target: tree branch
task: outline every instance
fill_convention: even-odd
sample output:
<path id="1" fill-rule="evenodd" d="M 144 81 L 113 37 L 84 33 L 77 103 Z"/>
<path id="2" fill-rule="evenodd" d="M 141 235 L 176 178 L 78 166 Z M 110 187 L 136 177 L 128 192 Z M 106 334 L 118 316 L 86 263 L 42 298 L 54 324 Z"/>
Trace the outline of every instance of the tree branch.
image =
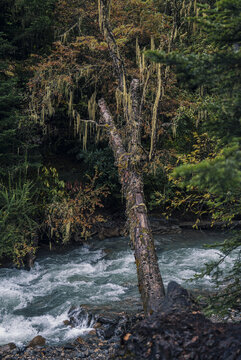
<path id="1" fill-rule="evenodd" d="M 110 1 L 111 0 L 99 0 L 99 17 L 100 27 L 103 33 L 108 46 L 111 58 L 112 58 L 114 71 L 119 81 L 119 88 L 121 92 L 123 92 L 125 87 L 126 77 L 126 72 L 123 59 L 119 53 L 119 50 L 117 45 L 113 34 L 111 28 L 109 21 Z"/>
<path id="2" fill-rule="evenodd" d="M 87 119 L 78 119 L 83 122 L 87 122 L 94 123 L 96 126 L 101 127 L 106 127 L 106 125 L 97 123 L 96 121 Z"/>
<path id="3" fill-rule="evenodd" d="M 139 144 L 141 144 L 141 132 L 140 134 L 141 124 L 140 103 L 140 83 L 138 79 L 133 79 L 130 86 L 131 100 L 131 108 L 132 110 L 130 119 L 129 123 L 130 133 L 130 137 L 131 141 L 129 143 L 129 151 L 132 152 L 133 156 L 137 155 Z"/>
<path id="4" fill-rule="evenodd" d="M 101 113 L 101 117 L 100 121 L 103 122 L 103 126 L 105 126 L 109 134 L 110 138 L 111 146 L 115 154 L 115 155 L 118 165 L 124 160 L 124 157 L 129 156 L 126 151 L 123 145 L 123 142 L 119 134 L 114 122 L 111 114 L 108 108 L 104 99 L 103 98 L 98 101 L 98 103 Z"/>

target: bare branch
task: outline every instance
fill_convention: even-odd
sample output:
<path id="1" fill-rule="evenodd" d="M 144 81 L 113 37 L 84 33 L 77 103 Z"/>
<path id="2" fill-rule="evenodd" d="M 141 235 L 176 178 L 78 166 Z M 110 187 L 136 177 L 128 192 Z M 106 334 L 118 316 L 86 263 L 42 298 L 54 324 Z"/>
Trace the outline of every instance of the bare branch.
<path id="1" fill-rule="evenodd" d="M 87 119 L 78 119 L 82 122 L 86 122 L 84 123 L 88 122 L 93 123 L 97 126 L 100 127 L 106 127 L 106 125 L 97 123 L 96 121 Z"/>
<path id="2" fill-rule="evenodd" d="M 60 39 L 62 39 L 69 33 L 77 27 L 79 26 L 79 19 L 78 22 L 77 22 L 70 28 L 63 33 L 64 34 L 59 35 Z"/>
<path id="3" fill-rule="evenodd" d="M 99 0 L 99 14 L 100 26 L 103 33 L 108 46 L 111 58 L 112 58 L 114 71 L 119 81 L 119 89 L 123 92 L 124 90 L 126 78 L 126 72 L 123 59 L 119 53 L 119 50 L 117 45 L 113 34 L 111 28 L 109 21 L 110 1 L 111 0 Z"/>

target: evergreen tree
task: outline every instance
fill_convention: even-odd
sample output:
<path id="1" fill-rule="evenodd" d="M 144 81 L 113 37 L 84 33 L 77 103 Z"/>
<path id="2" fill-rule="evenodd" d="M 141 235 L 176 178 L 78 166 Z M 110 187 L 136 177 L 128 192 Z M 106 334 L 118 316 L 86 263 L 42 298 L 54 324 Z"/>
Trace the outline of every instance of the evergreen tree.
<path id="1" fill-rule="evenodd" d="M 17 79 L 13 71 L 13 65 L 6 60 L 6 56 L 14 50 L 14 49 L 4 37 L 4 34 L 0 34 L 0 80 L 1 78 L 0 87 L 0 174 L 3 175 L 7 173 L 10 168 L 18 163 L 18 148 L 21 146 L 20 141 L 17 137 L 17 132 L 19 116 L 18 110 L 21 97 L 19 90 L 17 88 Z"/>
<path id="2" fill-rule="evenodd" d="M 230 223 L 241 214 L 241 149 L 240 145 L 241 137 L 241 30 L 241 3 L 237 0 L 221 0 L 216 2 L 213 7 L 203 6 L 200 16 L 195 19 L 199 24 L 202 35 L 202 44 L 196 52 L 175 52 L 168 54 L 163 52 L 149 51 L 148 55 L 153 61 L 174 65 L 179 82 L 185 82 L 190 92 L 194 93 L 196 89 L 202 87 L 203 94 L 201 107 L 207 112 L 207 116 L 202 119 L 201 127 L 202 131 L 206 131 L 216 142 L 216 157 L 204 160 L 197 164 L 186 164 L 176 168 L 173 175 L 177 178 L 181 178 L 183 186 L 187 189 L 196 188 L 201 191 L 205 191 L 212 195 L 212 200 L 209 201 L 209 206 L 213 208 L 213 221 L 220 220 Z M 217 286 L 226 285 L 216 297 L 212 297 L 209 309 L 223 312 L 234 306 L 239 306 L 240 284 L 240 256 L 241 234 L 238 230 L 232 238 L 225 241 L 220 247 L 224 254 L 217 263 L 208 264 L 205 270 L 198 276 L 212 275 Z M 237 252 L 237 258 L 227 276 L 222 275 L 220 266 L 228 254 L 233 251 Z"/>
<path id="3" fill-rule="evenodd" d="M 35 251 L 38 225 L 37 220 L 39 213 L 38 205 L 36 201 L 38 195 L 35 187 L 30 180 L 36 179 L 37 172 L 29 171 L 29 168 L 39 167 L 41 158 L 39 149 L 40 139 L 37 127 L 30 122 L 24 110 L 26 106 L 26 84 L 30 75 L 30 65 L 35 61 L 28 57 L 33 52 L 43 53 L 47 51 L 49 46 L 53 40 L 53 6 L 55 1 L 50 0 L 44 1 L 27 0 L 19 1 L 12 0 L 7 2 L 1 0 L 0 27 L 0 235 L 0 258 L 7 257 L 18 265 L 23 265 L 29 255 L 31 259 Z"/>

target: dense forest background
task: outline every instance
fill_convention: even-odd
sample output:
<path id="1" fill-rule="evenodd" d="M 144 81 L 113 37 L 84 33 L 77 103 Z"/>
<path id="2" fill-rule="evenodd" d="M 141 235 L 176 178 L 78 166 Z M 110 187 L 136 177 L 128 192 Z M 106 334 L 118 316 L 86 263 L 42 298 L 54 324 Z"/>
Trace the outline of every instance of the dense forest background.
<path id="1" fill-rule="evenodd" d="M 99 115 L 97 102 L 100 97 L 106 98 L 120 133 L 124 136 L 125 117 L 108 48 L 99 27 L 98 1 L 32 0 L 1 0 L 0 60 L 0 259 L 10 259 L 16 266 L 23 266 L 29 254 L 34 254 L 41 243 L 64 245 L 78 237 L 85 239 L 90 238 L 92 225 L 105 220 L 101 210 L 121 212 L 124 206 L 113 155 L 103 126 L 97 126 Z M 209 219 L 213 224 L 220 222 L 232 229 L 234 235 L 222 244 L 223 257 L 219 261 L 220 265 L 226 255 L 240 246 L 240 232 L 234 228 L 241 215 L 241 123 L 241 4 L 239 0 L 203 0 L 199 2 L 186 0 L 116 0 L 111 7 L 110 20 L 118 48 L 125 63 L 128 78 L 138 77 L 142 85 L 143 118 L 142 147 L 139 152 L 141 160 L 148 209 L 169 216 L 194 220 L 196 229 L 201 219 Z M 217 284 L 227 285 L 222 293 L 222 310 L 240 302 L 240 261 L 239 256 L 225 279 L 216 264 L 209 264 L 201 275 L 212 274 L 217 280 Z"/>

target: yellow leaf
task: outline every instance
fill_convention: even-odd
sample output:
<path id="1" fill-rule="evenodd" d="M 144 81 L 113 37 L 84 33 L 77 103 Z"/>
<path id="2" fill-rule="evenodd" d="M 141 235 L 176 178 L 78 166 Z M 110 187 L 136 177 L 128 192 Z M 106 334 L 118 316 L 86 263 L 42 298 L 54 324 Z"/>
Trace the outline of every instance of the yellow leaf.
<path id="1" fill-rule="evenodd" d="M 131 335 L 131 333 L 127 333 L 124 337 L 124 339 L 123 337 L 124 341 L 128 341 Z"/>
<path id="2" fill-rule="evenodd" d="M 5 73 L 5 75 L 13 77 L 15 74 L 11 71 L 7 70 L 3 73 Z"/>

